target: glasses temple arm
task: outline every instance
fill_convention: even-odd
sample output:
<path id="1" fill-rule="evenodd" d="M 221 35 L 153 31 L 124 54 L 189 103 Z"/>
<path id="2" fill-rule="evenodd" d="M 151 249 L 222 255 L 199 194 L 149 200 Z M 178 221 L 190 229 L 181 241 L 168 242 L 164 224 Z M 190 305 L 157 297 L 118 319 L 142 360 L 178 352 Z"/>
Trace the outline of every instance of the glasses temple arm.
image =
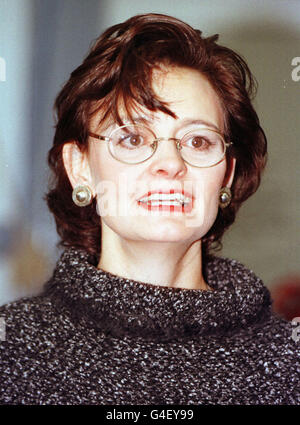
<path id="1" fill-rule="evenodd" d="M 105 136 L 98 135 L 92 132 L 89 132 L 88 135 L 93 138 L 100 140 L 109 141 L 110 139 L 109 137 L 105 137 Z"/>

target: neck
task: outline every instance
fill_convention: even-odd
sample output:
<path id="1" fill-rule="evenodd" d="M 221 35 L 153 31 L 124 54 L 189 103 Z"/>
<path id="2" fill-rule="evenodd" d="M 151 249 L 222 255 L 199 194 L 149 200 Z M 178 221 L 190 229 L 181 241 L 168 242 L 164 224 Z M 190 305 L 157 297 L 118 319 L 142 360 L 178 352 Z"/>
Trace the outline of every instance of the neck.
<path id="1" fill-rule="evenodd" d="M 190 243 L 143 241 L 132 240 L 121 237 L 104 226 L 102 229 L 102 237 L 101 256 L 98 264 L 98 268 L 123 277 L 129 279 L 167 287 L 207 290 L 211 288 L 205 283 L 202 272 L 201 240 Z"/>

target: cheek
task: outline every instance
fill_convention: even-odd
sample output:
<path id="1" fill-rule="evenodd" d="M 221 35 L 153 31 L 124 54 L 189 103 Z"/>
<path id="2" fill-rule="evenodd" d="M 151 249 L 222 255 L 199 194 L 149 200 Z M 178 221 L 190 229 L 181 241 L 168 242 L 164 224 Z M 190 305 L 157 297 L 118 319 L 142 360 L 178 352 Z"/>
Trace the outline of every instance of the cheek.
<path id="1" fill-rule="evenodd" d="M 201 179 L 198 179 L 197 187 L 198 197 L 199 202 L 197 208 L 198 212 L 202 217 L 204 223 L 208 226 L 212 225 L 215 220 L 218 213 L 219 205 L 219 193 L 223 183 L 225 175 L 226 167 L 222 166 L 215 169 L 208 169 L 202 174 Z"/>
<path id="2" fill-rule="evenodd" d="M 116 201 L 117 193 L 117 174 L 115 169 L 111 165 L 105 150 L 105 146 L 92 146 L 89 153 L 89 164 L 92 182 L 91 183 L 95 192 L 97 201 L 97 212 L 99 216 L 114 215 L 117 207 Z"/>
<path id="3" fill-rule="evenodd" d="M 200 170 L 202 171 L 200 177 L 198 174 L 196 181 L 197 181 L 196 185 L 201 188 L 202 195 L 206 203 L 210 203 L 210 201 L 214 202 L 218 201 L 219 197 L 219 192 L 222 186 L 223 186 L 223 182 L 225 177 L 226 169 L 226 163 L 223 163 L 211 168 Z"/>
<path id="4" fill-rule="evenodd" d="M 115 161 L 110 155 L 104 141 L 102 145 L 92 145 L 89 154 L 89 166 L 90 166 L 92 182 L 96 192 L 100 191 L 99 190 L 99 186 L 104 185 L 114 185 L 116 186 L 119 179 L 119 175 L 122 171 L 122 164 Z"/>
<path id="5" fill-rule="evenodd" d="M 223 178 L 222 178 L 218 176 L 217 175 L 215 179 L 211 181 L 212 180 L 207 181 L 205 186 L 205 198 L 209 201 L 216 203 L 218 203 L 219 197 L 219 192 L 222 186 Z"/>
<path id="6" fill-rule="evenodd" d="M 93 187 L 95 191 L 97 199 L 97 214 L 106 220 L 110 220 L 110 217 L 117 217 L 122 216 L 122 220 L 126 216 L 130 206 L 130 197 L 129 188 L 134 187 L 132 182 L 137 180 L 134 170 L 128 169 L 127 165 L 117 162 L 102 150 L 102 155 L 97 154 L 91 152 L 89 160 Z"/>

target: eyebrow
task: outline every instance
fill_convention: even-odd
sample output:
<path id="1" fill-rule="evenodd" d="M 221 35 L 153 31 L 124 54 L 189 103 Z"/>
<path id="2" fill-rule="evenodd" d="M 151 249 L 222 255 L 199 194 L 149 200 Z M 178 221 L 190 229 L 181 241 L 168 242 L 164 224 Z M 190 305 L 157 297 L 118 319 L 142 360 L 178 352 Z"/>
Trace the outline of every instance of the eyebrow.
<path id="1" fill-rule="evenodd" d="M 200 119 L 185 118 L 179 122 L 181 126 L 195 125 L 204 126 L 215 130 L 221 134 L 225 135 L 224 134 L 220 128 L 211 122 L 206 120 Z M 122 123 L 123 121 L 124 125 L 132 123 L 137 124 L 153 124 L 154 121 L 160 121 L 159 117 L 154 119 L 152 118 L 153 117 L 141 115 L 143 116 L 134 117 L 133 116 L 131 121 L 128 117 L 121 117 Z M 117 126 L 116 122 L 109 122 L 102 130 L 103 132 L 108 130 L 112 130 L 113 127 Z"/>
<path id="2" fill-rule="evenodd" d="M 214 129 L 219 132 L 221 132 L 221 129 L 217 126 L 211 122 L 201 119 L 196 119 L 186 118 L 180 121 L 180 125 L 184 126 L 185 125 L 199 125 Z M 137 117 L 133 118 L 133 122 L 136 123 L 153 123 L 155 120 L 150 117 L 143 116 L 145 117 Z M 124 122 L 126 121 L 125 119 Z"/>

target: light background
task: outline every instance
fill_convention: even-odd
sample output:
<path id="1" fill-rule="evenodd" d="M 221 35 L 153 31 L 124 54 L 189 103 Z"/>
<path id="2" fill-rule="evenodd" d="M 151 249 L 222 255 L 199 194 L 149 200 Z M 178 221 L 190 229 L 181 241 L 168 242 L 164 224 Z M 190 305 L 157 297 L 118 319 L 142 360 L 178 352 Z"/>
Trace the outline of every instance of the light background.
<path id="1" fill-rule="evenodd" d="M 56 95 L 72 70 L 80 64 L 92 42 L 103 30 L 136 14 L 152 12 L 170 14 L 183 20 L 203 31 L 205 36 L 220 33 L 220 43 L 232 48 L 244 56 L 259 83 L 258 95 L 254 103 L 268 139 L 269 149 L 269 161 L 260 189 L 240 210 L 236 222 L 224 237 L 224 248 L 220 255 L 237 259 L 252 269 L 270 288 L 280 279 L 290 275 L 300 275 L 299 213 L 300 209 L 299 168 L 300 102 L 300 82 L 292 79 L 292 59 L 300 56 L 300 0 L 294 0 L 110 0 L 0 0 L 0 181 L 1 185 L 0 214 L 0 304 L 36 292 L 50 275 L 60 252 L 55 246 L 57 238 L 54 222 L 43 200 L 47 187 L 48 169 L 45 158 L 52 143 L 53 131 L 53 119 L 52 106 Z"/>

